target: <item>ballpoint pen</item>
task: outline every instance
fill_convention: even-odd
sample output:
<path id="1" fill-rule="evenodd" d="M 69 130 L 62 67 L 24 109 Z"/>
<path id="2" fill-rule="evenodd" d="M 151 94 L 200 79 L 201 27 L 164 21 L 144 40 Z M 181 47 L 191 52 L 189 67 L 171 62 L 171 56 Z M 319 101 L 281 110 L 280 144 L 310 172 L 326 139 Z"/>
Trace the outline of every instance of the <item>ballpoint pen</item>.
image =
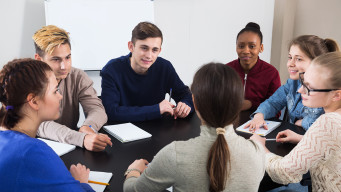
<path id="1" fill-rule="evenodd" d="M 172 88 L 170 88 L 169 98 L 169 102 L 171 102 L 172 92 Z"/>

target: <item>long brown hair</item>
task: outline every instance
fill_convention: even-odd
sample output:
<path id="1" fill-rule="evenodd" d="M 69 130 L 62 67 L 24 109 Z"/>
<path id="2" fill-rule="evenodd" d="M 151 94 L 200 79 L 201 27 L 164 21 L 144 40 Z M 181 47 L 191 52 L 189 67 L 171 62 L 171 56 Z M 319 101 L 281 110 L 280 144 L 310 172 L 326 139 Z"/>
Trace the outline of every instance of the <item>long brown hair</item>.
<path id="1" fill-rule="evenodd" d="M 199 114 L 206 125 L 215 128 L 221 127 L 222 128 L 232 123 L 237 118 L 242 106 L 243 96 L 243 87 L 239 76 L 233 69 L 228 66 L 218 63 L 210 63 L 201 67 L 195 74 L 191 88 L 194 98 L 194 103 Z M 207 171 L 209 175 L 210 181 L 209 191 L 213 192 L 224 190 L 230 169 L 230 152 L 224 135 L 219 134 L 216 139 L 209 152 L 207 166 Z"/>
<path id="2" fill-rule="evenodd" d="M 26 103 L 27 96 L 31 93 L 37 96 L 44 96 L 48 83 L 47 71 L 52 71 L 52 69 L 45 63 L 41 61 L 30 59 L 16 59 L 7 63 L 0 72 L 0 101 L 2 105 L 0 112 L 1 125 L 9 129 L 13 128 L 18 122 L 22 119 L 23 115 L 21 111 L 22 106 Z"/>
<path id="3" fill-rule="evenodd" d="M 332 39 L 326 38 L 328 39 L 323 39 L 317 36 L 313 35 L 304 35 L 297 37 L 291 41 L 288 48 L 290 52 L 290 47 L 293 45 L 297 45 L 303 53 L 307 56 L 312 60 L 316 57 L 323 54 L 330 52 L 339 51 L 339 47 L 337 43 L 337 42 Z"/>

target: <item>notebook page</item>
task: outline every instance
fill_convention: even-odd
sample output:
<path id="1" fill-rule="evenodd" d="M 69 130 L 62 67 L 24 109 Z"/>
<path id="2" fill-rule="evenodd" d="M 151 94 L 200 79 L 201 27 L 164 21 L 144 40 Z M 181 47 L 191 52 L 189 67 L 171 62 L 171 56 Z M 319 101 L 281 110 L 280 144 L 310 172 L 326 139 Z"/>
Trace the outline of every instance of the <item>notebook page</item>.
<path id="1" fill-rule="evenodd" d="M 151 137 L 152 135 L 147 132 L 136 126 L 131 123 L 123 123 L 125 124 L 121 124 L 104 126 L 104 130 L 122 142 L 127 142 L 142 139 Z"/>
<path id="2" fill-rule="evenodd" d="M 281 123 L 281 122 L 270 121 L 266 121 L 268 128 L 268 130 L 264 129 L 262 125 L 255 133 L 256 134 L 263 136 L 265 136 L 271 132 L 278 127 Z M 236 130 L 238 131 L 250 133 L 252 134 L 249 130 L 248 128 L 244 129 L 244 126 L 250 122 L 252 120 L 250 120 L 248 121 L 242 125 L 237 128 Z"/>
<path id="3" fill-rule="evenodd" d="M 77 147 L 75 146 L 70 144 L 62 143 L 58 142 L 45 139 L 41 138 L 37 138 L 44 142 L 53 149 L 58 156 L 61 156 L 75 149 Z"/>
<path id="4" fill-rule="evenodd" d="M 113 174 L 109 172 L 102 172 L 94 171 L 90 171 L 89 178 L 89 180 L 105 183 L 109 183 L 110 180 Z M 106 186 L 107 185 L 102 185 L 98 184 L 88 183 L 92 188 L 94 190 L 97 192 L 103 192 L 105 190 Z"/>

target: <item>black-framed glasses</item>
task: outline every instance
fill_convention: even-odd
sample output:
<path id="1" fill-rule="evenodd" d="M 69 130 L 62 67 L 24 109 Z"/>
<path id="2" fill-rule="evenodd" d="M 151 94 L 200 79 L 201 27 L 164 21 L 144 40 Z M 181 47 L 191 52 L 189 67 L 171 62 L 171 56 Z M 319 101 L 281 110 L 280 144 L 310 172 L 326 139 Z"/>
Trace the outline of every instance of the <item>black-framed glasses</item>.
<path id="1" fill-rule="evenodd" d="M 329 92 L 337 90 L 341 90 L 339 89 L 309 89 L 304 82 L 304 73 L 306 72 L 302 72 L 300 73 L 299 74 L 299 79 L 303 88 L 304 92 L 307 93 L 308 96 L 310 96 L 310 92 Z"/>

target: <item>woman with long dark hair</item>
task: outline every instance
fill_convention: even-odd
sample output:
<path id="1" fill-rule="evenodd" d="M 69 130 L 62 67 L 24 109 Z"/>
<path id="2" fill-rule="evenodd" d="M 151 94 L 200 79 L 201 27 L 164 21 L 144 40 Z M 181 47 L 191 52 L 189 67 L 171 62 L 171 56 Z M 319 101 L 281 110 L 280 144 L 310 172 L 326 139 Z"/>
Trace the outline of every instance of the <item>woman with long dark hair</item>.
<path id="1" fill-rule="evenodd" d="M 126 179 L 124 185 L 124 191 L 161 191 L 173 185 L 173 191 L 257 191 L 264 174 L 264 152 L 258 143 L 253 142 L 237 135 L 234 130 L 232 123 L 237 117 L 241 109 L 243 100 L 243 87 L 240 79 L 237 73 L 230 67 L 222 64 L 210 63 L 200 68 L 196 73 L 191 87 L 194 104 L 197 114 L 201 121 L 201 131 L 200 136 L 186 141 L 175 141 L 163 148 L 154 158 L 150 166 L 145 159 L 137 160 L 130 165 L 126 173 Z"/>

